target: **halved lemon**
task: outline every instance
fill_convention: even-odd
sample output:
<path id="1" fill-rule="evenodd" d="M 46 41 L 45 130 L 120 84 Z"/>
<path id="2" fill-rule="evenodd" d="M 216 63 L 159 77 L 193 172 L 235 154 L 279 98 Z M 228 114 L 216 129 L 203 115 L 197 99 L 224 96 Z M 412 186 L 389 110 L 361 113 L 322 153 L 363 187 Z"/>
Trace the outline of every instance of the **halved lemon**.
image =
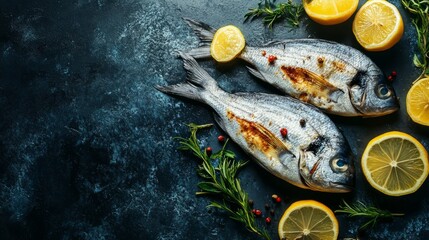
<path id="1" fill-rule="evenodd" d="M 315 239 L 320 240 L 320 239 L 327 240 L 336 240 L 338 236 L 339 228 L 337 219 L 331 209 L 319 202 L 312 200 L 302 200 L 293 203 L 284 213 L 278 225 L 278 231 L 280 239 L 306 239 L 311 240 Z"/>
<path id="2" fill-rule="evenodd" d="M 408 114 L 414 122 L 424 125 L 429 126 L 429 78 L 424 78 L 417 81 L 410 89 L 407 94 L 406 101 L 406 108 Z"/>
<path id="3" fill-rule="evenodd" d="M 403 20 L 397 8 L 392 4 L 385 0 L 369 0 L 358 11 L 354 19 L 352 29 L 355 36 L 360 45 L 369 51 L 381 51 L 389 49 L 397 43 L 402 37 L 404 30 Z"/>
<path id="4" fill-rule="evenodd" d="M 359 0 L 303 0 L 304 9 L 308 16 L 314 21 L 320 24 L 325 25 L 331 25 L 338 24 L 344 22 L 351 17 L 356 10 L 359 2 Z"/>
<path id="5" fill-rule="evenodd" d="M 369 142 L 363 154 L 361 161 L 362 170 L 366 178 L 372 187 L 389 196 L 401 196 L 415 192 L 423 183 L 427 177 L 429 172 L 428 161 L 428 154 L 423 145 L 413 137 L 405 133 L 396 131 L 392 131 L 383 134 L 376 137 Z"/>
<path id="6" fill-rule="evenodd" d="M 244 49 L 245 45 L 245 39 L 243 35 L 240 30 L 236 27 L 232 25 L 228 25 L 220 28 L 217 30 L 212 41 L 210 49 L 211 55 L 216 61 L 221 62 L 226 62 L 230 61 L 236 57 Z"/>

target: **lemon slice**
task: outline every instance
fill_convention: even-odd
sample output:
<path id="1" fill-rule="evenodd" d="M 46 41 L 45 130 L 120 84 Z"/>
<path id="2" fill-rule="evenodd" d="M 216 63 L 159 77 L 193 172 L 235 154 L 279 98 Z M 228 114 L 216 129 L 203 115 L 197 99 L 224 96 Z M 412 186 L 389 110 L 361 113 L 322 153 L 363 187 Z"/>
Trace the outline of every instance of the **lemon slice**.
<path id="1" fill-rule="evenodd" d="M 363 154 L 361 161 L 362 170 L 366 178 L 372 187 L 387 195 L 394 196 L 401 196 L 415 192 L 423 183 L 427 177 L 429 172 L 428 161 L 428 153 L 420 142 L 413 137 L 405 133 L 396 131 L 392 131 L 383 134 L 376 137 L 369 142 Z"/>
<path id="2" fill-rule="evenodd" d="M 244 49 L 245 45 L 245 39 L 243 35 L 240 30 L 236 27 L 232 25 L 230 25 L 219 28 L 214 35 L 211 45 L 210 49 L 211 55 L 216 61 L 221 62 L 226 62 L 230 61 L 236 57 Z"/>
<path id="3" fill-rule="evenodd" d="M 356 10 L 359 2 L 358 0 L 303 0 L 304 9 L 308 16 L 314 21 L 320 24 L 325 25 L 331 25 L 338 24 L 344 22 L 351 17 Z"/>
<path id="4" fill-rule="evenodd" d="M 406 101 L 406 108 L 408 114 L 414 122 L 424 125 L 429 126 L 429 78 L 423 78 L 415 83 L 410 89 L 407 94 Z"/>
<path id="5" fill-rule="evenodd" d="M 402 18 L 397 8 L 392 4 L 385 0 L 369 0 L 358 11 L 354 19 L 352 28 L 355 36 L 360 45 L 369 51 L 381 51 L 389 49 L 401 39 L 404 31 L 404 27 Z"/>
<path id="6" fill-rule="evenodd" d="M 278 231 L 280 239 L 306 239 L 310 240 L 314 239 L 321 240 L 319 239 L 328 240 L 337 240 L 339 228 L 338 226 L 338 222 L 333 212 L 328 207 L 321 203 L 313 200 L 301 200 L 293 203 L 284 213 L 278 225 Z"/>

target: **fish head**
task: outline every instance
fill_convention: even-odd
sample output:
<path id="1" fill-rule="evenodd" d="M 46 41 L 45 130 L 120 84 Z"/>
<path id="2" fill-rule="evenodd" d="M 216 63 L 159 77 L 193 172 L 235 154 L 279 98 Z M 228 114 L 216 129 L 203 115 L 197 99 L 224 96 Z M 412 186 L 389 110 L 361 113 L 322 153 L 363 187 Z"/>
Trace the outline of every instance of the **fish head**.
<path id="1" fill-rule="evenodd" d="M 397 97 L 393 88 L 388 82 L 386 78 L 379 68 L 375 66 L 370 66 L 367 70 L 359 72 L 350 83 L 349 90 L 351 102 L 355 109 L 364 116 L 372 117 L 386 115 L 396 111 L 399 109 L 399 105 Z"/>
<path id="2" fill-rule="evenodd" d="M 303 183 L 309 188 L 316 191 L 331 192 L 348 192 L 353 189 L 354 181 L 354 168 L 353 159 L 350 148 L 347 144 L 338 144 L 334 143 L 332 146 L 329 140 L 324 140 L 319 149 L 315 151 L 311 149 L 311 143 L 309 148 L 301 152 L 299 163 L 299 170 Z"/>

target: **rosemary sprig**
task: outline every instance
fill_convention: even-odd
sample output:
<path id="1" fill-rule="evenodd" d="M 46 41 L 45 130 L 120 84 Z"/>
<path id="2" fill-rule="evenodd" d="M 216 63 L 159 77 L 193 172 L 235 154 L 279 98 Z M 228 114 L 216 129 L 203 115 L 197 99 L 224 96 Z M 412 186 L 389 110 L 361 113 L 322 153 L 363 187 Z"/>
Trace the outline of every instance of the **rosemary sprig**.
<path id="1" fill-rule="evenodd" d="M 191 151 L 201 162 L 197 169 L 198 175 L 205 180 L 197 184 L 200 190 L 196 195 L 212 195 L 220 197 L 221 201 L 213 201 L 207 206 L 218 208 L 226 211 L 231 218 L 244 224 L 249 231 L 255 233 L 265 239 L 271 239 L 267 231 L 259 229 L 257 225 L 249 204 L 247 193 L 241 187 L 240 181 L 237 176 L 238 172 L 247 162 L 236 161 L 234 153 L 226 149 L 227 141 L 224 142 L 223 148 L 219 151 L 210 155 L 205 151 L 201 150 L 196 134 L 198 130 L 212 126 L 212 124 L 198 125 L 192 123 L 188 125 L 191 133 L 189 138 L 178 137 L 180 145 L 179 149 L 185 151 Z"/>
<path id="2" fill-rule="evenodd" d="M 373 206 L 368 206 L 364 203 L 360 201 L 355 202 L 357 203 L 351 204 L 346 203 L 348 202 L 343 201 L 343 205 L 340 205 L 340 210 L 337 210 L 334 212 L 339 213 L 343 213 L 348 214 L 349 217 L 362 217 L 370 219 L 362 225 L 361 224 L 360 229 L 364 229 L 370 226 L 374 227 L 378 220 L 382 219 L 391 218 L 395 216 L 402 216 L 405 214 L 393 213 L 392 213 L 386 210 L 382 210 L 377 208 Z"/>
<path id="3" fill-rule="evenodd" d="M 422 72 L 418 79 L 426 76 L 429 77 L 429 0 L 401 0 L 403 6 L 411 13 L 412 23 L 416 29 L 417 35 L 417 44 L 419 52 L 419 56 L 416 54 L 414 55 L 413 62 L 415 66 L 422 69 Z"/>
<path id="4" fill-rule="evenodd" d="M 261 17 L 264 24 L 268 25 L 269 28 L 272 28 L 273 24 L 281 19 L 285 19 L 288 24 L 293 27 L 298 27 L 299 25 L 301 16 L 304 10 L 302 4 L 295 4 L 290 0 L 284 3 L 274 4 L 275 0 L 271 1 L 272 0 L 261 0 L 258 4 L 258 8 L 251 8 L 245 15 L 245 21 L 249 20 L 251 21 L 255 18 Z"/>

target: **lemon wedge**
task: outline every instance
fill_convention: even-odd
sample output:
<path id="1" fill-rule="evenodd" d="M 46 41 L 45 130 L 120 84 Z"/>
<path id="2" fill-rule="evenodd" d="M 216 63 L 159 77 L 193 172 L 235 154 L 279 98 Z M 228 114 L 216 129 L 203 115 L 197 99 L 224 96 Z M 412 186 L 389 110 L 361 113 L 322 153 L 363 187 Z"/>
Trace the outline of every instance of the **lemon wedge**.
<path id="1" fill-rule="evenodd" d="M 211 55 L 216 61 L 221 62 L 226 62 L 230 61 L 234 58 L 241 53 L 245 46 L 245 39 L 241 31 L 237 27 L 232 25 L 228 25 L 220 28 L 215 33 L 210 47 L 210 51 Z"/>

